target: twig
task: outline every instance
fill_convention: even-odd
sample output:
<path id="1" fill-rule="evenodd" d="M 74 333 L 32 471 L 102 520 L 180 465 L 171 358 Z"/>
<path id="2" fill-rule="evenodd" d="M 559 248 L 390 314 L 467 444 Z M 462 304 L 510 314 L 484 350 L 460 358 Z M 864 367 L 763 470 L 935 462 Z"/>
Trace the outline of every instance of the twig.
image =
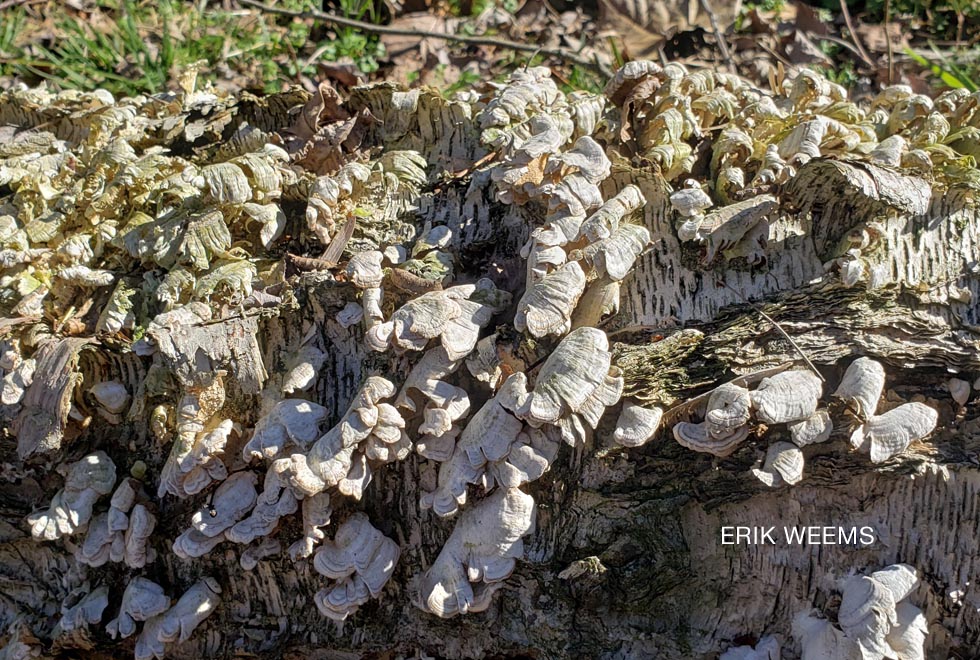
<path id="1" fill-rule="evenodd" d="M 613 72 L 596 59 L 590 59 L 564 48 L 546 48 L 528 43 L 522 43 L 486 36 L 473 36 L 413 29 L 407 29 L 378 25 L 317 10 L 296 11 L 269 6 L 255 0 L 238 0 L 239 4 L 266 12 L 296 18 L 315 20 L 353 28 L 369 33 L 385 35 L 418 37 L 476 45 L 483 45 L 524 52 L 539 53 L 565 59 L 571 62 L 598 72 L 608 78 Z"/>
<path id="2" fill-rule="evenodd" d="M 858 35 L 853 26 L 847 5 L 846 0 L 840 0 L 841 11 L 847 27 L 853 41 L 858 50 L 861 57 L 869 67 L 874 65 L 874 60 L 873 62 L 864 48 Z"/>
<path id="3" fill-rule="evenodd" d="M 38 4 L 45 0 L 5 0 L 4 2 L 0 2 L 0 11 L 4 11 L 11 8 L 26 5 Z"/>
<path id="4" fill-rule="evenodd" d="M 787 340 L 821 381 L 825 382 L 824 378 L 803 350 L 781 326 L 758 306 L 748 300 L 739 292 L 723 281 L 718 279 L 718 283 L 734 293 L 740 298 L 743 303 L 750 307 L 766 320 L 774 326 Z"/>
<path id="5" fill-rule="evenodd" d="M 889 24 L 890 20 L 890 0 L 885 0 L 884 9 L 884 23 L 885 37 L 887 49 L 888 71 L 888 83 L 889 85 L 893 84 L 893 48 L 890 36 Z"/>
<path id="6" fill-rule="evenodd" d="M 738 73 L 726 41 L 717 21 L 716 17 L 710 5 L 709 0 L 700 0 L 701 5 L 708 17 L 717 42 L 723 57 L 732 73 Z"/>

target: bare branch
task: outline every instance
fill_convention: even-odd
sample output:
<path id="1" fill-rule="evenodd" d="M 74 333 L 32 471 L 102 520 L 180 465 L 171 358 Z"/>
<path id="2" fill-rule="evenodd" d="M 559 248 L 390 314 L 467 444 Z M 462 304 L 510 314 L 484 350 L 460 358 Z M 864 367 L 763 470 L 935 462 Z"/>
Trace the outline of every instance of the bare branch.
<path id="1" fill-rule="evenodd" d="M 547 48 L 528 43 L 523 43 L 487 36 L 472 36 L 412 29 L 407 29 L 378 25 L 315 10 L 303 11 L 294 11 L 266 5 L 255 0 L 239 0 L 239 4 L 265 12 L 297 18 L 311 19 L 358 29 L 368 33 L 401 36 L 410 36 L 476 45 L 483 45 L 516 51 L 534 53 L 557 57 L 598 72 L 605 76 L 612 76 L 612 71 L 598 60 L 584 57 L 568 49 L 558 48 Z"/>

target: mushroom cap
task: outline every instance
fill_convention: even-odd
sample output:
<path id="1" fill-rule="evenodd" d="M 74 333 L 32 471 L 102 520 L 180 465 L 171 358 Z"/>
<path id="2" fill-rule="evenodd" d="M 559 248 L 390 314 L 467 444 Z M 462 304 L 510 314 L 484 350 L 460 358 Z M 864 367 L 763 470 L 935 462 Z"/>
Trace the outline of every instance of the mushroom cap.
<path id="1" fill-rule="evenodd" d="M 532 336 L 541 337 L 552 334 L 560 335 L 568 331 L 571 325 L 571 316 L 585 288 L 586 276 L 580 265 L 573 260 L 548 274 L 528 288 L 518 304 L 513 326 L 520 331 L 528 331 Z"/>
<path id="2" fill-rule="evenodd" d="M 830 436 L 833 430 L 833 423 L 826 409 L 819 409 L 807 419 L 789 423 L 788 428 L 791 434 L 792 441 L 799 447 L 825 442 Z"/>
<path id="3" fill-rule="evenodd" d="M 885 383 L 885 372 L 883 366 L 878 362 L 870 358 L 863 357 L 857 359 L 849 365 L 836 391 L 834 396 L 855 404 L 860 418 L 866 420 L 875 414 Z"/>
<path id="4" fill-rule="evenodd" d="M 616 424 L 612 439 L 619 445 L 629 447 L 641 446 L 651 439 L 659 427 L 663 412 L 659 407 L 646 408 L 632 401 L 627 401 L 624 405 Z"/>
<path id="5" fill-rule="evenodd" d="M 920 402 L 909 402 L 880 415 L 872 417 L 852 435 L 852 444 L 858 442 L 857 446 L 863 446 L 864 442 L 870 443 L 869 449 L 872 463 L 880 463 L 897 454 L 905 451 L 912 442 L 926 437 L 935 429 L 938 418 L 938 411 Z"/>
<path id="6" fill-rule="evenodd" d="M 716 388 L 708 398 L 705 420 L 712 435 L 720 434 L 727 434 L 744 425 L 749 421 L 751 404 L 749 389 L 730 383 L 725 383 Z"/>
<path id="7" fill-rule="evenodd" d="M 808 419 L 816 410 L 818 401 L 822 393 L 822 384 L 819 378 L 809 371 L 799 370 L 789 370 L 763 379 L 757 388 L 750 395 L 753 406 L 759 419 L 767 423 L 784 423 Z"/>
<path id="8" fill-rule="evenodd" d="M 750 431 L 747 426 L 739 427 L 730 434 L 717 437 L 710 434 L 707 423 L 698 424 L 687 422 L 678 422 L 672 429 L 673 435 L 676 441 L 683 446 L 694 451 L 712 454 L 719 457 L 726 457 L 734 453 L 737 448 L 748 436 Z"/>

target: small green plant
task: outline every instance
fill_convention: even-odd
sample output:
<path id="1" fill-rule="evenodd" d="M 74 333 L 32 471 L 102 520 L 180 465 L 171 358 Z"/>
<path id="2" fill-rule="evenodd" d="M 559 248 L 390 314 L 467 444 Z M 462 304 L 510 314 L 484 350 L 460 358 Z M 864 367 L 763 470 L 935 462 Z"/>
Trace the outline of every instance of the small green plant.
<path id="1" fill-rule="evenodd" d="M 745 22 L 748 16 L 753 10 L 757 10 L 761 12 L 773 12 L 777 13 L 782 12 L 786 5 L 786 0 L 765 0 L 753 1 L 751 0 L 742 4 L 741 9 L 736 17 L 734 26 L 736 31 L 742 30 L 745 26 Z"/>
<path id="2" fill-rule="evenodd" d="M 368 35 L 350 28 L 340 28 L 333 39 L 321 39 L 324 28 L 297 20 L 284 20 L 259 12 L 229 11 L 215 3 L 172 0 L 99 0 L 91 5 L 89 20 L 80 20 L 68 5 L 61 6 L 48 17 L 53 35 L 33 40 L 23 32 L 33 27 L 23 10 L 8 10 L 0 20 L 0 75 L 19 76 L 30 82 L 45 80 L 57 87 L 86 90 L 102 87 L 116 94 L 130 95 L 163 91 L 180 69 L 193 62 L 206 60 L 213 68 L 201 72 L 202 79 L 215 78 L 219 62 L 225 74 L 237 77 L 239 84 L 260 86 L 268 92 L 278 91 L 286 81 L 316 74 L 313 55 L 326 60 L 349 58 L 366 73 L 376 70 L 385 50 L 376 35 Z M 349 17 L 375 22 L 379 20 L 372 0 L 341 0 L 340 11 Z M 291 10 L 320 9 L 321 0 L 282 0 L 278 5 Z"/>
<path id="3" fill-rule="evenodd" d="M 339 27 L 336 31 L 336 38 L 320 42 L 320 51 L 324 59 L 331 60 L 350 58 L 363 73 L 371 73 L 379 68 L 378 60 L 385 55 L 384 47 L 377 35 L 365 33 L 349 27 Z M 373 0 L 340 0 L 339 5 L 340 13 L 346 17 L 377 24 L 379 19 Z"/>
<path id="4" fill-rule="evenodd" d="M 826 40 L 822 40 L 818 42 L 818 46 L 822 53 L 826 55 L 832 64 L 824 65 L 815 65 L 813 68 L 819 71 L 831 81 L 848 88 L 855 84 L 858 79 L 858 75 L 855 69 L 854 63 L 851 59 L 846 58 L 837 65 L 833 63 L 838 61 L 838 56 L 840 52 L 841 48 L 837 43 Z"/>
<path id="5" fill-rule="evenodd" d="M 604 83 L 596 73 L 579 65 L 573 65 L 566 84 L 562 85 L 563 89 L 567 92 L 579 90 L 595 93 L 601 93 Z"/>
<path id="6" fill-rule="evenodd" d="M 933 51 L 939 60 L 938 64 L 929 60 L 919 53 L 909 48 L 905 48 L 905 53 L 917 63 L 926 68 L 946 86 L 953 89 L 966 89 L 971 92 L 978 91 L 978 84 L 961 68 L 950 58 L 944 56 L 932 45 Z"/>

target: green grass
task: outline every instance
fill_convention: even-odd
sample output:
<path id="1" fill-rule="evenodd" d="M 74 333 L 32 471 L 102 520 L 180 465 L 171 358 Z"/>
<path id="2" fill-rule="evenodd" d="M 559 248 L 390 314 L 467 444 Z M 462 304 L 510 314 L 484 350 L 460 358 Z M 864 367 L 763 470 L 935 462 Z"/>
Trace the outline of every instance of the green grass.
<path id="1" fill-rule="evenodd" d="M 977 92 L 978 86 L 975 80 L 977 75 L 978 63 L 974 61 L 973 66 L 974 71 L 972 75 L 959 65 L 951 58 L 943 55 L 933 46 L 933 50 L 939 63 L 930 60 L 909 48 L 905 49 L 906 54 L 920 65 L 928 69 L 942 85 L 952 89 L 965 89 L 971 92 Z M 974 59 L 975 61 L 980 52 L 975 51 Z"/>
<path id="2" fill-rule="evenodd" d="M 59 87 L 84 90 L 102 87 L 117 94 L 155 93 L 164 90 L 180 69 L 196 61 L 221 62 L 235 74 L 268 92 L 280 90 L 284 82 L 296 82 L 301 75 L 316 77 L 314 56 L 330 62 L 349 57 L 364 74 L 375 71 L 384 52 L 378 37 L 343 27 L 332 33 L 319 25 L 268 16 L 255 12 L 227 11 L 204 1 L 191 3 L 178 0 L 100 0 L 92 4 L 103 20 L 96 22 L 81 19 L 60 5 L 52 21 L 55 38 L 46 41 L 27 39 L 20 34 L 29 22 L 24 10 L 8 11 L 0 25 L 0 75 L 17 75 L 30 81 L 45 80 Z M 352 18 L 374 22 L 378 20 L 372 0 L 341 0 L 339 12 Z M 278 5 L 297 10 L 318 8 L 318 0 L 288 0 Z M 215 78 L 217 72 L 205 69 L 201 77 Z"/>

